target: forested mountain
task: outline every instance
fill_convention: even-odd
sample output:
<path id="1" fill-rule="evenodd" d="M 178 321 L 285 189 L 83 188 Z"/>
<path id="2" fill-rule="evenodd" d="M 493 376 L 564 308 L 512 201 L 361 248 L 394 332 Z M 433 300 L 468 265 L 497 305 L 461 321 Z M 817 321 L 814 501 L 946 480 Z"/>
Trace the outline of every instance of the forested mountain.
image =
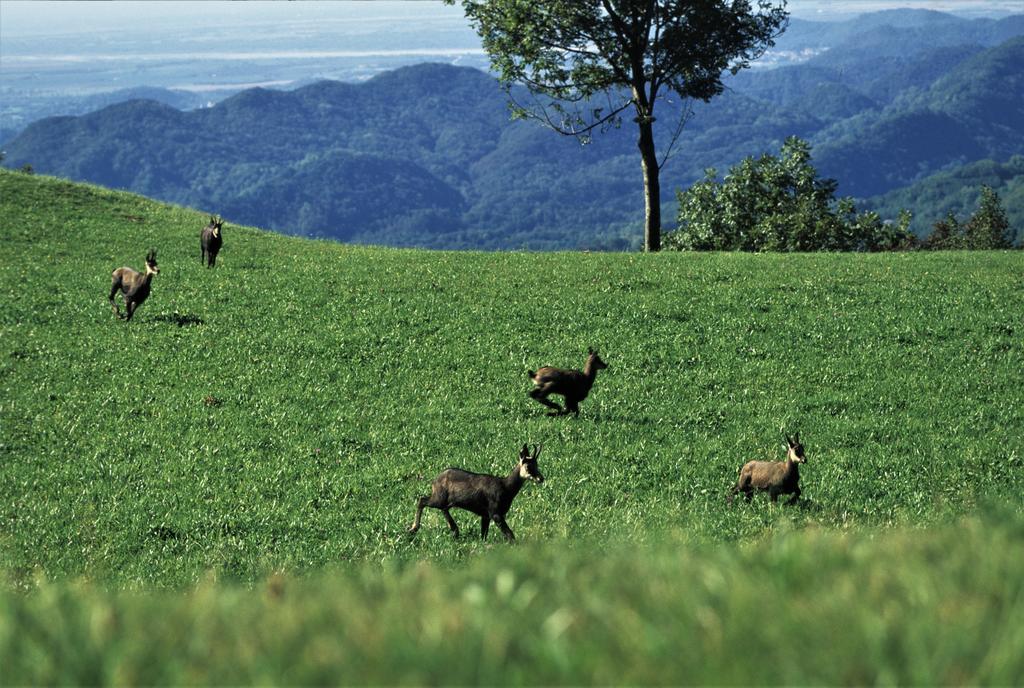
<path id="1" fill-rule="evenodd" d="M 754 69 L 741 72 L 733 78 L 733 85 L 744 93 L 773 102 L 817 107 L 818 102 L 812 89 L 822 84 L 839 85 L 877 104 L 887 104 L 909 87 L 924 88 L 968 57 L 1024 33 L 1024 14 L 997 20 L 984 19 L 967 20 L 939 12 L 923 10 L 890 10 L 864 15 L 850 21 L 825 23 L 793 20 L 778 42 L 778 49 L 790 52 L 815 54 L 814 59 L 801 65 L 773 70 Z"/>
<path id="2" fill-rule="evenodd" d="M 815 156 L 823 173 L 840 180 L 840 193 L 857 196 L 873 196 L 910 184 L 933 172 L 955 165 L 982 159 L 1006 160 L 1013 154 L 1024 152 L 1024 37 L 1018 37 L 968 58 L 923 90 L 909 89 L 892 104 L 880 110 L 870 110 L 834 124 L 814 137 L 817 144 Z"/>
<path id="3" fill-rule="evenodd" d="M 0 147 L 24 130 L 26 118 L 30 122 L 53 116 L 82 115 L 115 104 L 136 99 L 154 100 L 180 109 L 192 109 L 206 106 L 227 96 L 221 92 L 194 93 L 186 91 L 153 87 L 135 87 L 88 95 L 68 94 L 27 97 L 21 94 L 12 94 L 0 88 L 0 135 Z"/>
<path id="4" fill-rule="evenodd" d="M 633 244 L 624 237 L 642 214 L 642 188 L 633 132 L 626 126 L 597 137 L 586 147 L 527 122 L 510 122 L 503 92 L 491 77 L 477 70 L 440 65 L 419 65 L 386 73 L 361 84 L 321 82 L 292 91 L 247 90 L 210 108 L 185 112 L 151 101 L 129 101 L 80 117 L 51 118 L 34 124 L 8 145 L 6 164 L 143 193 L 148 196 L 222 213 L 228 220 L 339 240 L 406 245 L 497 248 L 622 247 Z M 708 164 L 723 164 L 758 149 L 752 142 L 780 140 L 790 133 L 807 135 L 823 126 L 817 119 L 729 92 L 703 109 L 688 132 L 689 144 L 666 170 L 667 190 L 688 183 Z M 661 124 L 664 139 L 674 117 L 666 116 Z"/>
<path id="5" fill-rule="evenodd" d="M 498 83 L 479 70 L 441 65 L 420 65 L 388 72 L 363 83 L 320 82 L 289 91 L 248 89 L 209 108 L 184 112 L 154 101 L 126 101 L 83 116 L 51 118 L 35 123 L 7 145 L 7 167 L 30 165 L 37 171 L 93 182 L 220 213 L 232 221 L 345 241 L 452 248 L 623 248 L 637 245 L 643 208 L 639 158 L 631 123 L 597 136 L 586 147 L 527 122 L 511 122 Z M 938 13 L 900 11 L 871 14 L 857 22 L 818 25 L 818 34 L 796 21 L 783 47 L 812 50 L 817 40 L 831 46 L 801 65 L 745 71 L 728 82 L 728 90 L 710 103 L 697 105 L 676 154 L 662 172 L 665 218 L 675 217 L 673 189 L 688 186 L 709 166 L 725 169 L 745 156 L 775 150 L 790 134 L 811 140 L 818 171 L 840 181 L 839 193 L 864 197 L 886 194 L 937 173 L 979 160 L 1005 161 L 1024 150 L 1024 37 L 1023 18 L 969 21 Z M 680 106 L 660 114 L 661 142 L 667 140 Z M 917 204 L 918 226 L 939 219 L 938 208 Z"/>

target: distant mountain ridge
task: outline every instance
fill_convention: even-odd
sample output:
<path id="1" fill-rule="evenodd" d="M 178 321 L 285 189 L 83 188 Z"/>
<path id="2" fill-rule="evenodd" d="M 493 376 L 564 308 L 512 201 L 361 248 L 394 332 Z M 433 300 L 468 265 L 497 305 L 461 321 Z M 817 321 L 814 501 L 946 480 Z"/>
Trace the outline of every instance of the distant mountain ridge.
<path id="1" fill-rule="evenodd" d="M 229 220 L 294 233 L 365 243 L 452 248 L 624 248 L 636 245 L 642 214 L 642 195 L 635 135 L 628 122 L 584 147 L 528 122 L 510 122 L 503 93 L 491 76 L 474 69 L 425 64 L 384 73 L 363 83 L 320 82 L 289 91 L 248 89 L 211 107 L 186 112 L 152 101 L 129 101 L 78 117 L 51 118 L 35 123 L 7 145 L 7 167 L 31 164 L 37 171 L 105 185 L 223 214 Z M 675 218 L 673 189 L 688 186 L 710 165 L 724 170 L 744 156 L 775 150 L 789 134 L 811 139 L 819 172 L 840 180 L 840 193 L 864 197 L 892 192 L 942 170 L 985 159 L 1001 161 L 1024 151 L 1024 36 L 992 44 L 1005 33 L 1024 30 L 1024 17 L 968 21 L 939 13 L 875 14 L 857 24 L 826 25 L 841 45 L 804 64 L 772 70 L 750 70 L 730 80 L 727 92 L 706 105 L 697 105 L 678 152 L 662 173 L 665 218 Z M 864 55 L 858 35 L 909 35 L 904 56 Z M 677 114 L 664 103 L 659 122 L 663 137 Z"/>

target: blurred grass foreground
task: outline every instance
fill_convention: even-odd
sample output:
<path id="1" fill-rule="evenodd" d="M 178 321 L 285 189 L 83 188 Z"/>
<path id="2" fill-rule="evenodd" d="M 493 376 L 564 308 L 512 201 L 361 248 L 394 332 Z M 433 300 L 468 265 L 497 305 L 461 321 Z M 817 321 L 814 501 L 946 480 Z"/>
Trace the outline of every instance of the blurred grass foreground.
<path id="1" fill-rule="evenodd" d="M 1024 670 L 1024 517 L 1001 509 L 944 526 L 846 534 L 816 529 L 784 531 L 746 545 L 685 545 L 681 539 L 644 547 L 542 544 L 494 548 L 457 567 L 434 561 L 363 562 L 306 577 L 275 575 L 251 585 L 216 580 L 212 575 L 186 591 L 108 589 L 91 583 L 36 581 L 29 591 L 0 590 L 0 662 L 4 684 L 649 684 L 782 684 L 1021 685 Z"/>

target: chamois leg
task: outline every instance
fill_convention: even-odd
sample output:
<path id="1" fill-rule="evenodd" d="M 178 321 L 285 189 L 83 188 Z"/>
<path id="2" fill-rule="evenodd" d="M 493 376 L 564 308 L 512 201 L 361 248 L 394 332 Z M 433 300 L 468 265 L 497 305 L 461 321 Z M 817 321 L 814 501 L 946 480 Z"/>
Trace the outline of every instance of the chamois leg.
<path id="1" fill-rule="evenodd" d="M 499 528 L 506 538 L 510 542 L 515 540 L 515 536 L 505 520 L 504 516 L 497 514 L 495 514 L 492 518 L 495 523 Z"/>
<path id="2" fill-rule="evenodd" d="M 442 511 L 454 538 L 458 538 L 460 536 L 460 532 L 458 526 L 453 518 L 450 513 L 449 508 L 441 508 Z"/>
<path id="3" fill-rule="evenodd" d="M 551 415 L 561 415 L 563 411 L 562 407 L 558 404 L 548 399 L 547 397 L 551 392 L 550 387 L 546 386 L 538 386 L 529 392 L 529 396 L 544 405 L 555 410 L 556 413 Z"/>
<path id="4" fill-rule="evenodd" d="M 738 484 L 732 487 L 727 495 L 727 503 L 731 505 L 733 502 L 736 495 L 740 490 Z"/>
<path id="5" fill-rule="evenodd" d="M 489 516 L 485 515 L 481 517 L 481 539 L 486 540 L 489 528 L 490 522 Z"/>
<path id="6" fill-rule="evenodd" d="M 578 418 L 580 412 L 578 400 L 566 398 L 565 411 L 565 415 L 572 413 Z"/>
<path id="7" fill-rule="evenodd" d="M 133 301 L 128 301 L 126 304 L 126 322 L 131 320 L 135 310 L 137 306 L 137 303 Z"/>
<path id="8" fill-rule="evenodd" d="M 206 263 L 206 251 L 205 247 L 201 244 L 201 265 L 205 265 Z"/>
<path id="9" fill-rule="evenodd" d="M 422 513 L 425 507 L 428 506 L 429 497 L 425 496 L 422 496 L 417 499 L 417 506 L 413 524 L 409 527 L 408 532 L 411 534 L 415 534 L 418 530 L 420 526 Z"/>
<path id="10" fill-rule="evenodd" d="M 800 497 L 801 492 L 799 487 L 797 486 L 794 491 L 792 498 L 788 500 L 787 505 L 795 505 Z"/>
<path id="11" fill-rule="evenodd" d="M 114 279 L 112 283 L 111 290 L 108 298 L 114 313 L 120 318 L 122 317 L 118 306 L 114 298 L 121 286 L 120 280 Z"/>
<path id="12" fill-rule="evenodd" d="M 215 267 L 216 259 L 216 254 L 212 252 L 209 253 L 209 258 L 208 267 L 212 268 Z"/>
<path id="13" fill-rule="evenodd" d="M 754 495 L 754 490 L 751 488 L 743 488 L 738 485 L 733 487 L 728 497 L 728 503 L 731 505 L 736 494 L 742 492 L 745 500 L 748 504 L 751 502 Z"/>
<path id="14" fill-rule="evenodd" d="M 745 475 L 741 474 L 736 483 L 732 488 L 728 497 L 728 501 L 731 505 L 736 494 L 742 491 L 747 502 L 751 501 L 753 494 L 753 487 L 752 487 L 749 475 Z"/>

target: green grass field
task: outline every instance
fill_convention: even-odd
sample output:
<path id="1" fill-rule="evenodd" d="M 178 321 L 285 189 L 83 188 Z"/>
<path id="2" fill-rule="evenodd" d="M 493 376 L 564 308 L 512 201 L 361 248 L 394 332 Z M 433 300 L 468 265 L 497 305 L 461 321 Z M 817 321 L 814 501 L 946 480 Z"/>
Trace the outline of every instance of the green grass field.
<path id="1" fill-rule="evenodd" d="M 103 189 L 0 171 L 0 574 L 5 578 L 0 663 L 16 668 L 0 682 L 381 682 L 386 683 L 1021 682 L 1021 636 L 1004 634 L 988 655 L 953 651 L 954 631 L 1000 627 L 1001 614 L 1021 610 L 1024 500 L 1024 253 L 828 255 L 450 253 L 356 247 L 295 239 L 228 224 L 216 270 L 200 266 L 198 236 L 206 215 Z M 418 536 L 406 536 L 417 498 L 445 466 L 505 474 L 523 443 L 543 443 L 544 486 L 525 486 L 509 515 L 518 545 L 476 539 L 477 517 L 456 513 L 465 537 L 453 542 L 439 513 L 428 509 Z M 744 460 L 784 457 L 784 434 L 799 431 L 807 450 L 800 506 L 726 504 L 725 495 Z M 550 418 L 528 397 L 527 369 L 543 365 L 580 366 L 590 345 L 608 362 L 578 418 Z M 756 674 L 764 654 L 737 660 L 731 646 L 747 636 L 757 648 L 786 644 L 790 633 L 811 651 L 833 627 L 846 630 L 855 666 L 808 667 L 798 646 L 787 648 L 773 674 Z M 161 271 L 131 324 L 115 319 L 106 300 L 114 267 L 141 266 L 148 247 L 157 247 Z M 898 582 L 927 572 L 935 579 L 909 597 L 915 646 L 877 656 L 903 600 Z M 478 661 L 446 677 L 437 638 L 450 632 Z M 775 594 L 808 585 L 806 601 L 755 606 L 761 579 Z M 263 592 L 268 577 L 299 590 L 296 606 L 275 607 Z M 518 595 L 500 591 L 536 578 L 537 600 L 512 613 Z M 210 643 L 176 654 L 173 635 L 191 627 Z M 563 596 L 584 614 L 591 626 L 554 618 Z M 714 641 L 700 620 L 705 608 L 728 615 Z M 102 641 L 141 634 L 155 618 L 153 647 Z M 505 619 L 535 640 L 519 645 Z M 546 624 L 569 635 L 551 646 Z M 19 628 L 48 628 L 38 643 Z M 677 624 L 652 631 L 663 613 Z M 857 591 L 882 576 L 869 596 Z"/>

